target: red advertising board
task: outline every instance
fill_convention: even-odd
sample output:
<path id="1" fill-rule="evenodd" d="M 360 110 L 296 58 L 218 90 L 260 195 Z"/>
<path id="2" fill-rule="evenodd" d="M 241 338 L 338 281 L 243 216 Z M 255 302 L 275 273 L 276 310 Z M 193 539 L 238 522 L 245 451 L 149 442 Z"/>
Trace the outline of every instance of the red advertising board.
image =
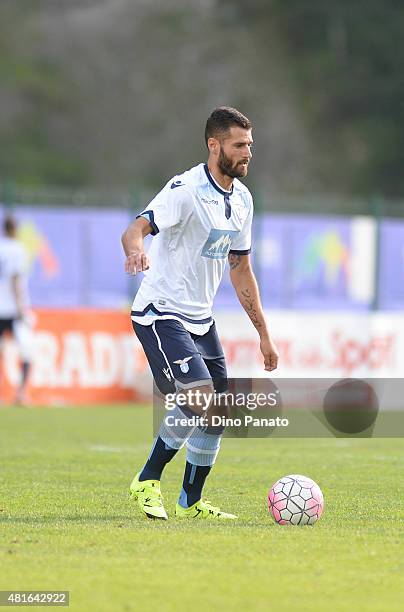
<path id="1" fill-rule="evenodd" d="M 29 397 L 32 404 L 53 405 L 121 402 L 141 399 L 147 363 L 144 354 L 132 328 L 129 314 L 125 312 L 89 309 L 71 310 L 54 310 L 40 309 L 35 311 L 36 317 L 33 341 L 32 357 L 33 361 L 29 389 Z M 2 399 L 9 402 L 13 396 L 13 390 L 20 374 L 18 364 L 18 355 L 14 342 L 7 342 L 5 348 L 5 357 L 2 368 Z"/>

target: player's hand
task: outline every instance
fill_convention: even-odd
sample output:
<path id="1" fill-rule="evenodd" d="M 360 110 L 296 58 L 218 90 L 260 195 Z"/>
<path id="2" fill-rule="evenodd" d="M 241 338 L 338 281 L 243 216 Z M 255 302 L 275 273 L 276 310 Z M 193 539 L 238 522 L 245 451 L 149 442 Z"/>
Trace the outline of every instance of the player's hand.
<path id="1" fill-rule="evenodd" d="M 131 275 L 135 275 L 139 272 L 142 272 L 149 269 L 149 261 L 147 255 L 142 251 L 134 252 L 129 254 L 126 259 L 125 264 L 125 272 Z"/>
<path id="2" fill-rule="evenodd" d="M 275 344 L 270 337 L 261 339 L 260 345 L 260 349 L 262 354 L 264 358 L 264 367 L 266 371 L 272 371 L 276 369 L 278 365 L 279 355 L 278 351 Z"/>

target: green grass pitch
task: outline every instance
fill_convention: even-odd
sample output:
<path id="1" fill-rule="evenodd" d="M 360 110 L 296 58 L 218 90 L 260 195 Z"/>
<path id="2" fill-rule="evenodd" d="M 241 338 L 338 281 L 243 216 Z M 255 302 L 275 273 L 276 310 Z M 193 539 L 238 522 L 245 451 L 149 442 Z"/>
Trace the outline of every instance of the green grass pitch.
<path id="1" fill-rule="evenodd" d="M 0 412 L 0 569 L 0 590 L 70 590 L 70 610 L 108 612 L 131 610 L 246 610 L 375 611 L 403 611 L 404 592 L 403 509 L 404 440 L 400 439 L 224 439 L 217 464 L 206 484 L 205 497 L 241 518 L 234 524 L 180 521 L 154 522 L 142 517 L 128 499 L 128 485 L 135 471 L 144 462 L 152 442 L 151 411 L 146 407 L 112 406 L 103 408 L 43 409 L 4 408 Z M 267 512 L 266 493 L 273 481 L 289 473 L 302 473 L 318 481 L 325 495 L 325 514 L 314 527 L 284 527 L 274 524 Z M 182 478 L 184 450 L 167 468 L 163 480 L 166 508 L 172 514 Z"/>

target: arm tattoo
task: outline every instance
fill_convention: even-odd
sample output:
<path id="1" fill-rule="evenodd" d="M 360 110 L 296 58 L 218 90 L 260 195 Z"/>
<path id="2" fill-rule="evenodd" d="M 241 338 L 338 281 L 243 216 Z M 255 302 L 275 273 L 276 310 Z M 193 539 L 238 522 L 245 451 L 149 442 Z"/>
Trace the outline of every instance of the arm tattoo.
<path id="1" fill-rule="evenodd" d="M 256 307 L 256 302 L 249 289 L 245 289 L 240 291 L 244 299 L 244 307 L 253 324 L 257 329 L 263 326 L 259 319 Z"/>
<path id="2" fill-rule="evenodd" d="M 228 259 L 231 270 L 233 270 L 237 268 L 240 264 L 241 260 L 241 255 L 229 254 Z"/>

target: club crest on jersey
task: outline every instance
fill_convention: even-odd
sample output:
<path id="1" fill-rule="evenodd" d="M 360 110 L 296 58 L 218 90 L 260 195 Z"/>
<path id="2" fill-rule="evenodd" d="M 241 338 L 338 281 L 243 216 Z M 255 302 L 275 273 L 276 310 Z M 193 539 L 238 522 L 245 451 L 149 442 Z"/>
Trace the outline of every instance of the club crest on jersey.
<path id="1" fill-rule="evenodd" d="M 202 257 L 214 259 L 225 259 L 228 255 L 232 244 L 232 240 L 239 232 L 236 230 L 231 230 L 211 229 L 209 236 L 201 252 Z"/>
<path id="2" fill-rule="evenodd" d="M 189 367 L 188 363 L 193 357 L 194 356 L 190 356 L 183 359 L 180 359 L 173 362 L 174 363 L 179 365 L 180 366 L 180 370 L 184 373 L 186 373 L 189 371 Z"/>

